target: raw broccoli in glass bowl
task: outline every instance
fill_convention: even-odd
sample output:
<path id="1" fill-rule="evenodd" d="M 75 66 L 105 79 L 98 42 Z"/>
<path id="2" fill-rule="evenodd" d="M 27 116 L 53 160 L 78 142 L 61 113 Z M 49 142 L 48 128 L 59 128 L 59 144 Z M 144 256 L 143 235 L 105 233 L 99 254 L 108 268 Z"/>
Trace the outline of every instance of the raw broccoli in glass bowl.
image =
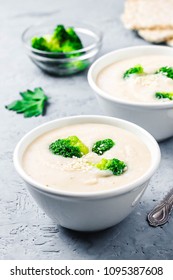
<path id="1" fill-rule="evenodd" d="M 75 23 L 58 23 L 54 20 L 38 25 L 32 26 L 26 29 L 22 35 L 22 39 L 26 47 L 27 53 L 31 60 L 42 70 L 50 74 L 60 76 L 64 76 L 77 73 L 82 71 L 89 67 L 93 61 L 99 51 L 101 46 L 102 38 L 101 32 L 94 27 L 87 24 Z"/>

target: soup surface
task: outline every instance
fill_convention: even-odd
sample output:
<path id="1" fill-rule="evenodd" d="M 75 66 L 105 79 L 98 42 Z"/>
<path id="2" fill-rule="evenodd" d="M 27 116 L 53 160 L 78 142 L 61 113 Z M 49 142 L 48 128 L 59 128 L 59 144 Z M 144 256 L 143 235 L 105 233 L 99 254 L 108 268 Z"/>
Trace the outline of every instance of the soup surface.
<path id="1" fill-rule="evenodd" d="M 173 57 L 161 55 L 147 55 L 128 59 L 119 61 L 112 64 L 104 68 L 98 75 L 96 82 L 99 88 L 105 92 L 116 98 L 125 100 L 129 102 L 144 103 L 152 103 L 173 102 L 167 98 L 163 98 L 159 99 L 155 97 L 155 93 L 173 93 L 173 79 L 167 77 L 165 73 L 162 72 L 157 74 L 156 73 L 160 68 L 165 67 L 173 67 Z M 144 73 L 139 75 L 138 74 L 134 74 L 125 79 L 123 77 L 124 73 L 129 69 L 137 65 L 141 65 L 144 69 Z"/>
<path id="2" fill-rule="evenodd" d="M 94 123 L 88 123 L 84 124 L 80 124 L 72 125 L 50 131 L 40 136 L 31 143 L 26 150 L 23 156 L 23 168 L 28 175 L 38 182 L 46 186 L 64 191 L 79 192 L 92 192 L 117 188 L 134 181 L 144 174 L 148 169 L 151 163 L 151 155 L 146 145 L 135 135 L 123 129 L 110 125 Z M 89 153 L 80 158 L 65 158 L 62 156 L 52 154 L 48 147 L 54 140 L 65 138 L 74 135 L 78 136 L 83 143 L 89 148 Z M 98 163 L 103 158 L 109 159 L 116 158 L 127 163 L 127 170 L 120 176 L 113 175 L 112 172 L 105 170 L 101 170 L 87 163 Z M 98 155 L 92 151 L 92 147 L 95 142 L 107 138 L 112 139 L 116 144 L 102 155 Z"/>

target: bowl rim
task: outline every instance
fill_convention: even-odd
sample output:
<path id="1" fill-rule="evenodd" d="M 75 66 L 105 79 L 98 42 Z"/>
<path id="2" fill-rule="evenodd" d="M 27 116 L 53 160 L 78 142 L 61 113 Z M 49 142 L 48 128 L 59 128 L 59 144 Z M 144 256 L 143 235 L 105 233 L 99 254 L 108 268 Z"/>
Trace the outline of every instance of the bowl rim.
<path id="1" fill-rule="evenodd" d="M 140 50 L 152 50 L 154 49 L 161 50 L 159 51 L 168 49 L 173 52 L 172 48 L 168 46 L 133 46 L 131 47 L 127 47 L 112 51 L 104 55 L 99 58 L 91 65 L 89 69 L 87 79 L 88 77 L 88 82 L 90 86 L 97 94 L 103 98 L 113 102 L 120 105 L 125 106 L 136 108 L 141 107 L 139 108 L 150 109 L 157 109 L 155 110 L 162 109 L 173 108 L 173 101 L 166 101 L 163 103 L 158 103 L 160 104 L 154 103 L 146 103 L 134 102 L 128 101 L 114 97 L 102 90 L 98 87 L 94 80 L 93 75 L 98 64 L 102 61 L 106 61 L 108 57 L 112 56 L 113 55 L 117 55 L 117 58 L 120 53 L 122 54 L 126 54 L 131 51 Z M 105 65 L 101 68 L 104 69 Z"/>
<path id="2" fill-rule="evenodd" d="M 135 124 L 121 119 L 106 116 L 88 115 L 81 115 L 75 116 L 62 118 L 53 120 L 40 125 L 33 129 L 23 136 L 16 146 L 13 156 L 13 161 L 15 168 L 17 172 L 22 178 L 26 182 L 32 187 L 39 191 L 46 193 L 48 195 L 54 195 L 60 197 L 66 198 L 97 199 L 101 199 L 109 197 L 118 196 L 125 193 L 132 191 L 149 180 L 155 172 L 159 165 L 161 156 L 160 149 L 158 144 L 152 135 L 146 131 L 146 130 Z M 94 192 L 83 192 L 85 193 L 78 192 L 74 192 L 64 191 L 45 186 L 39 183 L 30 177 L 24 170 L 20 161 L 20 155 L 21 149 L 28 139 L 32 138 L 32 136 L 35 132 L 40 130 L 45 130 L 42 132 L 36 136 L 27 144 L 22 153 L 22 155 L 30 143 L 40 135 L 44 134 L 47 131 L 51 131 L 54 124 L 58 124 L 63 126 L 63 122 L 67 122 L 69 121 L 68 125 L 81 123 L 80 120 L 83 123 L 101 123 L 113 125 L 127 126 L 129 129 L 129 131 L 133 130 L 140 132 L 145 138 L 149 140 L 150 145 L 154 146 L 155 150 L 155 155 L 153 156 L 151 152 L 152 161 L 151 165 L 147 171 L 141 176 L 131 183 L 120 187 L 115 189 L 98 191 Z M 46 130 L 43 129 L 47 127 Z M 149 147 L 149 145 L 145 144 Z"/>
<path id="3" fill-rule="evenodd" d="M 73 21 L 72 24 L 67 24 L 67 26 L 73 26 L 75 30 L 80 29 L 86 30 L 87 31 L 91 34 L 95 35 L 96 38 L 97 36 L 97 41 L 95 38 L 95 42 L 86 47 L 83 48 L 75 51 L 63 53 L 57 52 L 52 52 L 42 51 L 34 48 L 26 42 L 25 35 L 31 30 L 35 28 L 43 25 L 47 23 L 48 24 L 52 23 L 55 19 L 52 22 L 49 18 L 49 20 L 43 21 L 39 23 L 30 25 L 22 32 L 21 39 L 26 48 L 30 51 L 33 52 L 38 55 L 40 54 L 43 55 L 50 55 L 54 56 L 58 55 L 60 59 L 61 54 L 63 56 L 64 54 L 69 55 L 83 53 L 85 53 L 94 49 L 102 43 L 103 34 L 101 30 L 96 26 L 92 24 L 85 22 L 86 21 L 81 22 Z M 91 29 L 94 28 L 94 31 Z M 84 26 L 84 27 L 82 26 L 83 24 Z"/>

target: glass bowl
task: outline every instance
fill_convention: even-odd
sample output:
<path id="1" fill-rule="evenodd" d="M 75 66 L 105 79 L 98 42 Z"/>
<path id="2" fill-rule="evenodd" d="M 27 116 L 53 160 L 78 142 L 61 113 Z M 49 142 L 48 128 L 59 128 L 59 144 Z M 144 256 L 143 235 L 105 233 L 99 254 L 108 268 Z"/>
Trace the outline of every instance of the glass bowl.
<path id="1" fill-rule="evenodd" d="M 64 23 L 65 27 L 72 26 L 80 38 L 84 47 L 76 51 L 65 53 L 53 52 L 41 51 L 31 47 L 31 39 L 36 36 L 40 37 L 46 34 L 51 34 L 56 26 L 59 24 L 63 24 L 63 22 L 54 21 L 48 21 L 38 25 L 31 26 L 24 31 L 22 35 L 22 40 L 25 46 L 27 54 L 32 61 L 43 71 L 53 75 L 62 76 L 70 75 L 84 70 L 89 67 L 94 60 L 101 47 L 102 39 L 102 35 L 100 31 L 95 27 L 88 24 L 82 23 Z"/>

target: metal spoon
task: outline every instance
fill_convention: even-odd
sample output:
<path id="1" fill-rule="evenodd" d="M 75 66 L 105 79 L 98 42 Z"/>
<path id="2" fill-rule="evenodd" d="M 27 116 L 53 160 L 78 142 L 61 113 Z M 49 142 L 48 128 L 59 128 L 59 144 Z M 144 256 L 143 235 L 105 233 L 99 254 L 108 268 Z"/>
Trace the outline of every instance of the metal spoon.
<path id="1" fill-rule="evenodd" d="M 166 223 L 168 220 L 170 216 L 171 212 L 173 209 L 173 187 L 164 198 L 153 210 L 149 212 L 148 216 L 147 216 L 149 224 L 154 227 L 160 226 Z"/>

